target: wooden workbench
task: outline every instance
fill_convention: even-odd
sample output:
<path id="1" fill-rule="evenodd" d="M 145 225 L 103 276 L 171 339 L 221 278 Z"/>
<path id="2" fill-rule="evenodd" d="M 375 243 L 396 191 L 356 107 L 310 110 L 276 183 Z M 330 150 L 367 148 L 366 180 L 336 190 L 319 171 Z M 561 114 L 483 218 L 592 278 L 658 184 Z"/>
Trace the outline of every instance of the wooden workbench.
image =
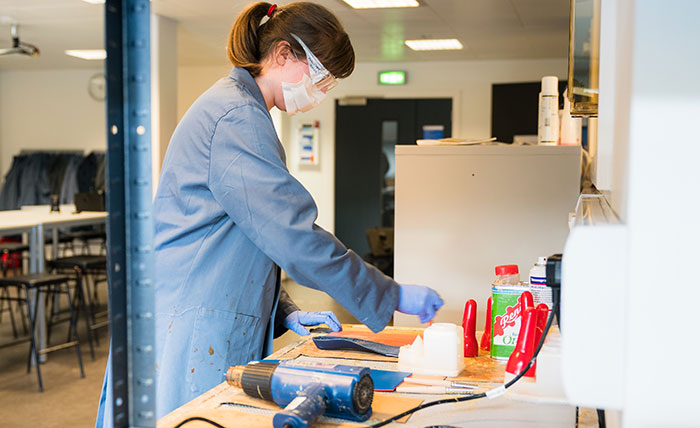
<path id="1" fill-rule="evenodd" d="M 575 427 L 576 408 L 568 405 L 545 400 L 523 400 L 507 394 L 493 399 L 484 398 L 460 403 L 444 404 L 428 408 L 415 413 L 407 421 L 397 422 L 387 425 L 393 427 L 424 427 L 433 425 L 493 427 L 503 428 L 529 426 L 546 427 Z M 157 428 L 172 428 L 184 420 L 194 416 L 201 416 L 212 420 L 227 428 L 242 427 L 248 428 L 272 426 L 272 417 L 280 409 L 275 404 L 246 396 L 240 389 L 231 387 L 224 382 L 162 418 L 158 421 Z M 310 336 L 306 336 L 272 354 L 268 359 L 279 360 L 294 360 L 298 362 L 317 362 L 364 366 L 384 370 L 398 370 L 395 359 L 386 358 L 370 361 L 353 358 L 339 358 L 337 351 L 319 351 L 313 347 Z M 434 401 L 447 396 L 436 395 L 400 394 L 395 393 L 375 393 L 372 418 L 363 424 L 325 418 L 318 422 L 317 427 L 360 427 L 378 422 L 413 407 L 423 401 Z M 486 380 L 502 379 L 506 364 L 492 361 L 482 354 L 481 362 L 471 358 L 460 377 L 466 377 L 472 382 L 479 384 L 479 392 L 489 390 L 502 384 L 502 380 L 491 382 Z M 595 412 L 587 410 L 579 415 L 579 427 L 597 427 Z M 184 428 L 212 428 L 210 424 L 197 420 L 184 424 Z M 400 333 L 409 333 L 406 328 L 390 327 L 384 331 Z"/>

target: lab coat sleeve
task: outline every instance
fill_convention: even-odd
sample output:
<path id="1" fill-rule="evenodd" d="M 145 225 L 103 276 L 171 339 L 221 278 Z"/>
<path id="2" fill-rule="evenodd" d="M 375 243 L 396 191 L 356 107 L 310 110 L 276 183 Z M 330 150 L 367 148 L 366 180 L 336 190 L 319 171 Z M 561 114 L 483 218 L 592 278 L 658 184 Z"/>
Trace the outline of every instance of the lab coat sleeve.
<path id="1" fill-rule="evenodd" d="M 233 109 L 219 119 L 212 136 L 209 171 L 209 187 L 215 199 L 249 239 L 299 284 L 326 292 L 363 323 L 375 332 L 383 329 L 389 322 L 398 302 L 398 285 L 374 267 L 365 263 L 357 254 L 347 248 L 335 237 L 316 224 L 317 208 L 310 194 L 288 171 L 283 160 L 284 155 L 267 112 L 255 105 L 244 105 Z"/>

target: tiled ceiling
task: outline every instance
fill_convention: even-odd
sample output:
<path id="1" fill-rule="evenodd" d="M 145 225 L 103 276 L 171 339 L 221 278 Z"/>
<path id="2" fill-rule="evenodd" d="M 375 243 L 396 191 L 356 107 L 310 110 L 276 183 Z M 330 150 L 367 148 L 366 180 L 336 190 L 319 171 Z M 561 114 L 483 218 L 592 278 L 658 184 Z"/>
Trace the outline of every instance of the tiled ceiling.
<path id="1" fill-rule="evenodd" d="M 558 58 L 567 56 L 569 0 L 420 0 L 421 6 L 417 8 L 372 10 L 355 10 L 340 0 L 317 0 L 336 14 L 344 24 L 352 40 L 359 61 L 405 61 Z M 0 48 L 11 46 L 9 19 L 19 22 L 21 40 L 37 45 L 41 50 L 41 57 L 0 56 L 0 70 L 95 67 L 94 63 L 68 57 L 62 53 L 66 49 L 99 48 L 103 46 L 103 6 L 89 4 L 79 0 L 0 0 L 0 18 L 0 31 Z M 237 14 L 250 2 L 226 0 L 152 0 L 153 12 L 178 21 L 178 56 L 180 65 L 215 65 L 226 63 L 225 44 L 230 27 Z M 465 45 L 462 51 L 414 52 L 403 45 L 404 39 L 457 38 Z"/>

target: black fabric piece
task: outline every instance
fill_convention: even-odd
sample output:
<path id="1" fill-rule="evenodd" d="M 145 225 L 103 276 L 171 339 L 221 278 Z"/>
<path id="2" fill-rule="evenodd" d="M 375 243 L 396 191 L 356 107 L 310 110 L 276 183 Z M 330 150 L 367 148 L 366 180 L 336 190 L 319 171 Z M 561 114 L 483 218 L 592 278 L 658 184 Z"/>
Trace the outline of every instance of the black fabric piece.
<path id="1" fill-rule="evenodd" d="M 98 152 L 94 152 L 96 159 L 97 163 L 96 168 L 96 173 L 94 181 L 96 191 L 105 190 L 106 170 L 106 158 L 105 153 Z"/>
<path id="2" fill-rule="evenodd" d="M 277 338 L 283 334 L 288 330 L 284 325 L 284 321 L 287 316 L 292 313 L 299 310 L 298 306 L 293 301 L 283 287 L 280 291 L 279 299 L 274 321 L 274 338 Z"/>
<path id="3" fill-rule="evenodd" d="M 68 155 L 64 154 L 49 155 L 48 166 L 48 178 L 50 191 L 50 195 L 60 195 L 60 191 L 62 186 L 66 168 L 68 164 Z"/>
<path id="4" fill-rule="evenodd" d="M 50 189 L 47 171 L 48 157 L 48 153 L 41 153 L 34 153 L 30 154 L 27 163 L 21 171 L 20 182 L 20 193 L 16 208 L 27 205 L 45 205 L 50 203 Z"/>
<path id="5" fill-rule="evenodd" d="M 60 202 L 63 204 L 69 204 L 74 202 L 74 194 L 78 192 L 77 171 L 79 165 L 82 161 L 83 157 L 82 155 L 73 155 L 68 158 L 68 162 L 65 171 L 60 192 Z"/>
<path id="6" fill-rule="evenodd" d="M 94 153 L 92 153 L 85 157 L 79 165 L 77 170 L 78 192 L 84 193 L 94 191 L 95 189 L 95 179 L 97 168 L 97 159 Z"/>
<path id="7" fill-rule="evenodd" d="M 368 352 L 391 357 L 398 357 L 400 347 L 396 346 L 387 345 L 362 339 L 334 336 L 318 336 L 313 338 L 314 343 L 319 349 L 326 350 L 355 350 Z"/>

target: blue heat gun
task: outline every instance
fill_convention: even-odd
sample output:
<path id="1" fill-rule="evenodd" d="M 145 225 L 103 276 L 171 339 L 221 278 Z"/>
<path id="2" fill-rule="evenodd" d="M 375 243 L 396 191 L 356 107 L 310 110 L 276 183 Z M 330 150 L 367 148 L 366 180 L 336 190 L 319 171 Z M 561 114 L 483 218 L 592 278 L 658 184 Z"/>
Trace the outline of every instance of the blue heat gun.
<path id="1" fill-rule="evenodd" d="M 308 365 L 296 365 L 292 362 L 277 362 L 253 361 L 244 366 L 231 366 L 226 373 L 226 381 L 230 385 L 242 388 L 248 396 L 273 401 L 285 409 L 275 415 L 273 419 L 273 428 L 306 428 L 312 425 L 322 414 L 357 421 L 366 421 L 372 413 L 371 405 L 373 400 L 374 384 L 368 368 L 339 365 L 322 364 Z"/>

